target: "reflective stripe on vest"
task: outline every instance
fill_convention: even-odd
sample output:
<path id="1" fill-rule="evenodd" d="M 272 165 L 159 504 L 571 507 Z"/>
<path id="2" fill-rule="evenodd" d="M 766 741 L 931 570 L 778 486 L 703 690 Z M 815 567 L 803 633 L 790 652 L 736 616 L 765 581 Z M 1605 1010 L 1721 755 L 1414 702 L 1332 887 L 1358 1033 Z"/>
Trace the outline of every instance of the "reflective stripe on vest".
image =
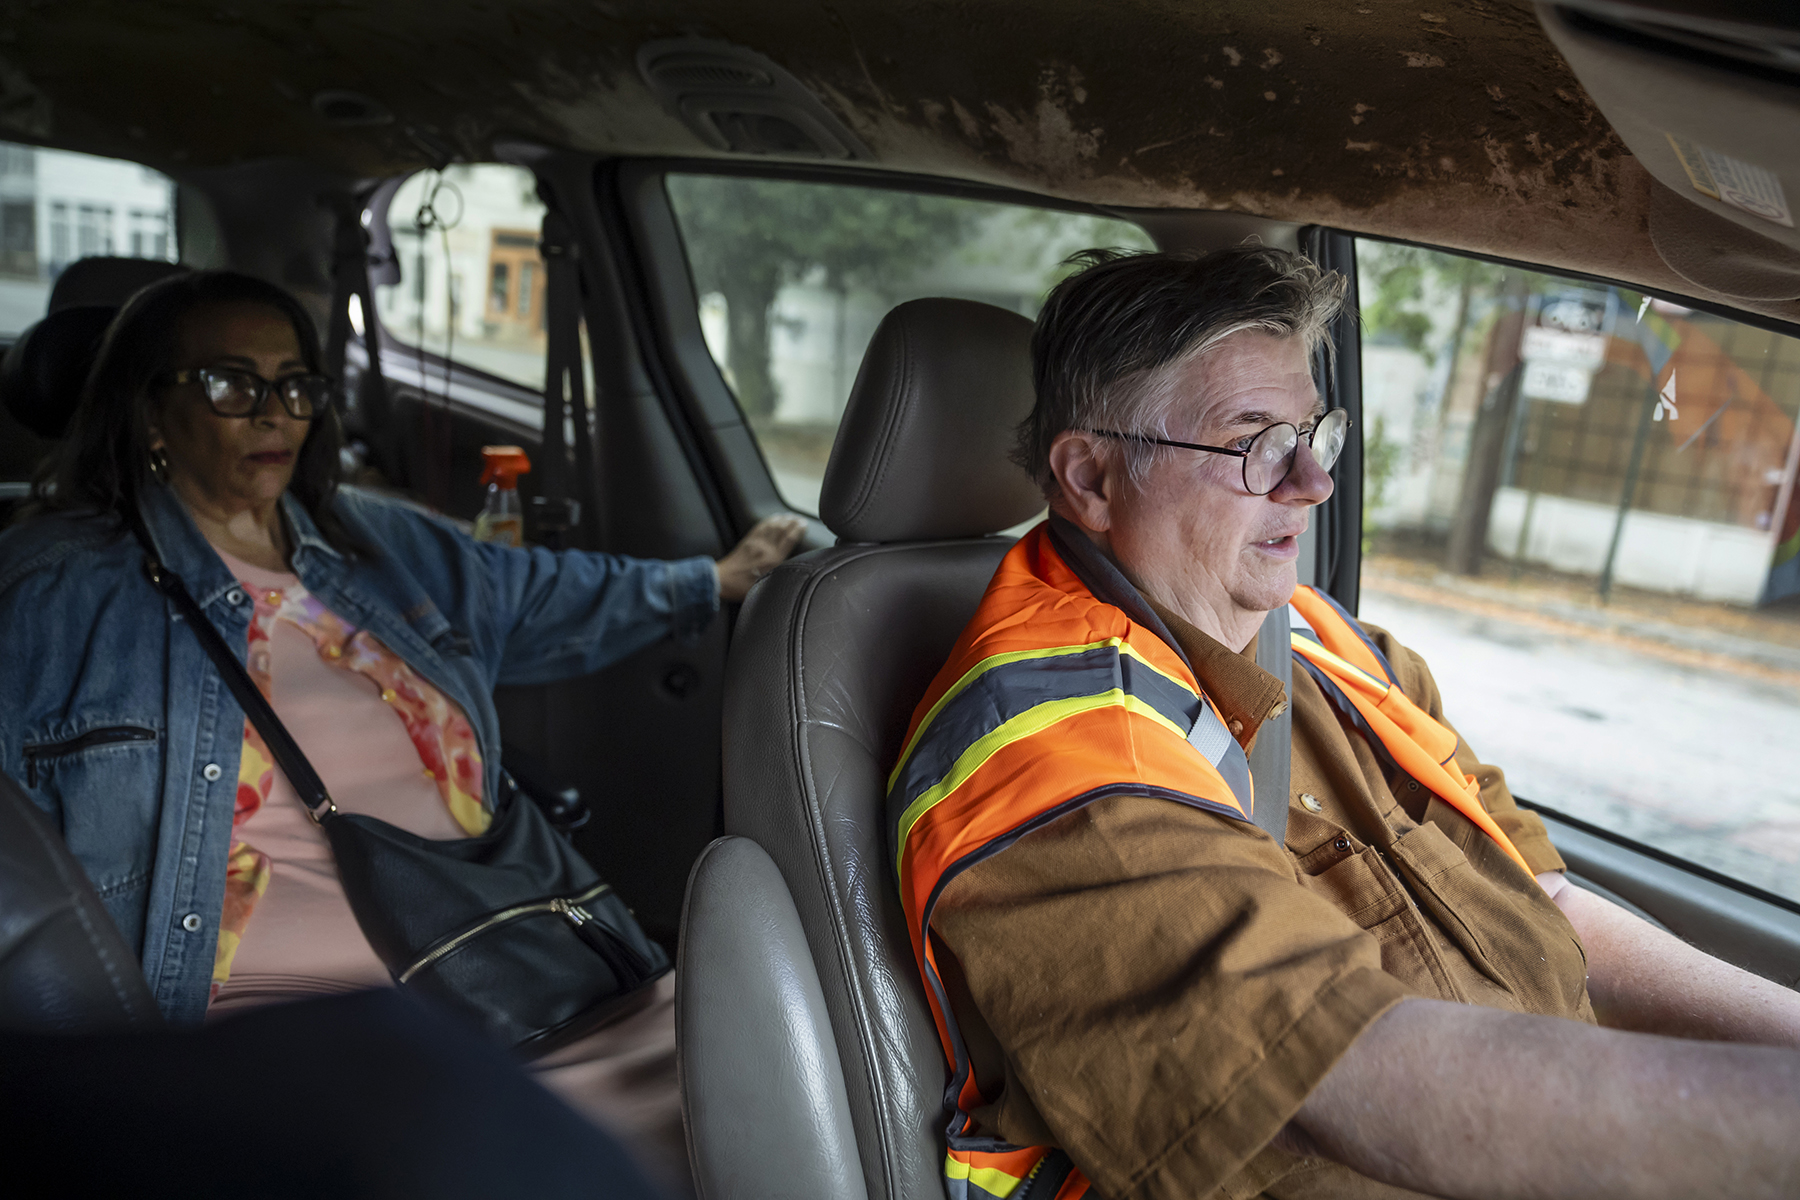
<path id="1" fill-rule="evenodd" d="M 969 1112 L 984 1103 L 944 992 L 928 930 L 935 899 L 958 873 L 1009 846 L 1026 833 L 1108 795 L 1158 796 L 1247 822 L 1252 803 L 1247 761 L 1178 652 L 1116 608 L 1095 598 L 1058 555 L 1043 524 L 1022 538 L 1002 561 L 976 613 L 920 704 L 889 782 L 888 815 L 908 930 L 951 1072 L 946 1098 L 953 1115 L 947 1130 L 946 1185 L 952 1200 L 1071 1200 L 1087 1191 L 1086 1179 L 1053 1147 L 1016 1147 L 976 1130 Z"/>
<path id="2" fill-rule="evenodd" d="M 1373 749 L 1469 819 L 1530 875 L 1530 866 L 1481 803 L 1478 780 L 1460 771 L 1453 760 L 1460 741 L 1455 733 L 1419 708 L 1399 687 L 1386 660 L 1358 626 L 1330 597 L 1310 587 L 1299 587 L 1290 606 L 1291 640 L 1296 659 L 1306 668 L 1330 700 L 1359 730 Z"/>

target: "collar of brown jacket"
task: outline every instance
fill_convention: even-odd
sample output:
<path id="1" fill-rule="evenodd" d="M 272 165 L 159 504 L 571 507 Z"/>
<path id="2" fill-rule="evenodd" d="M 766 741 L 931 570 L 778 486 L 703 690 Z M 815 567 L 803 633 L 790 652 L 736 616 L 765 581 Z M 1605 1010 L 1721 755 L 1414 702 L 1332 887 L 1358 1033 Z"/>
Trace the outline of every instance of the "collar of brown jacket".
<path id="1" fill-rule="evenodd" d="M 1277 717 L 1288 706 L 1288 698 L 1279 680 L 1255 662 L 1257 642 L 1254 637 L 1241 653 L 1232 651 L 1147 594 L 1143 598 L 1176 639 L 1205 695 L 1211 700 L 1234 737 L 1248 751 L 1263 721 Z"/>
<path id="2" fill-rule="evenodd" d="M 1239 654 L 1189 623 L 1165 605 L 1139 590 L 1077 525 L 1053 512 L 1049 518 L 1054 545 L 1070 568 L 1097 599 L 1122 609 L 1133 621 L 1152 631 L 1185 659 L 1200 686 L 1240 745 L 1248 751 L 1262 722 L 1281 714 L 1289 701 L 1279 681 L 1255 663 L 1256 638 Z"/>

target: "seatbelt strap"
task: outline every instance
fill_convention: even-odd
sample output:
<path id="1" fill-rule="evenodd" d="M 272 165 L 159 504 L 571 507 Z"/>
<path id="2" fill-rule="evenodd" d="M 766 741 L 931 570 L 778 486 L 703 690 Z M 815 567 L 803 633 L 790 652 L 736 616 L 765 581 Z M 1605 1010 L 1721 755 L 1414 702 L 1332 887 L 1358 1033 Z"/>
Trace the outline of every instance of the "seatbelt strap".
<path id="1" fill-rule="evenodd" d="M 1256 663 L 1279 680 L 1289 703 L 1279 716 L 1263 720 L 1248 758 L 1256 799 L 1252 816 L 1253 822 L 1283 846 L 1288 822 L 1292 743 L 1292 655 L 1288 609 L 1285 605 L 1267 613 L 1256 642 Z"/>
<path id="2" fill-rule="evenodd" d="M 379 416 L 384 413 L 385 383 L 382 374 L 369 271 L 370 235 L 361 218 L 367 204 L 361 196 L 335 195 L 328 202 L 336 213 L 333 259 L 333 287 L 326 341 L 324 370 L 344 391 L 346 402 L 349 398 L 345 383 L 347 348 L 352 332 L 349 309 L 350 297 L 356 297 L 362 313 L 367 366 L 359 387 L 362 403 Z"/>
<path id="3" fill-rule="evenodd" d="M 538 494 L 532 500 L 536 540 L 552 548 L 561 548 L 563 535 L 580 522 L 580 502 L 570 496 L 567 475 L 568 446 L 565 440 L 565 420 L 573 425 L 575 458 L 584 478 L 593 459 L 579 332 L 581 315 L 580 247 L 566 218 L 552 209 L 544 215 L 539 251 L 546 269 L 546 357 L 543 434 L 536 481 Z"/>

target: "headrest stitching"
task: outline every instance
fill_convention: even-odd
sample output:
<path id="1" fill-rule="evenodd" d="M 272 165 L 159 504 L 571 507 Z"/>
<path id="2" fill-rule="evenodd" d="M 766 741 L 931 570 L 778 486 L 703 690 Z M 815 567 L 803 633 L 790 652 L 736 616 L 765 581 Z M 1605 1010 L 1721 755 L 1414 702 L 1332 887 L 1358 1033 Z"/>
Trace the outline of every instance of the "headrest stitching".
<path id="1" fill-rule="evenodd" d="M 901 433 L 910 416 L 908 400 L 911 393 L 911 376 L 914 370 L 914 362 L 910 350 L 910 313 L 896 323 L 900 368 L 895 374 L 896 380 L 885 407 L 887 411 L 875 448 L 875 457 L 853 510 L 852 519 L 859 519 L 880 493 L 886 475 L 892 464 L 891 448 L 901 440 Z"/>

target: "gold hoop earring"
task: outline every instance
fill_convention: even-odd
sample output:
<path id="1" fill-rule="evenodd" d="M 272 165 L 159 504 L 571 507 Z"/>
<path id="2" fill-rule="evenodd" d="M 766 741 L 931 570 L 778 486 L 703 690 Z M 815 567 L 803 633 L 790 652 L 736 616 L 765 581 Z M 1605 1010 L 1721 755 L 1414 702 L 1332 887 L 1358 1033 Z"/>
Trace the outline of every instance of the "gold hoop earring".
<path id="1" fill-rule="evenodd" d="M 149 451 L 149 467 L 151 475 L 160 483 L 167 484 L 168 480 L 169 465 L 166 453 L 162 448 L 156 448 Z"/>

